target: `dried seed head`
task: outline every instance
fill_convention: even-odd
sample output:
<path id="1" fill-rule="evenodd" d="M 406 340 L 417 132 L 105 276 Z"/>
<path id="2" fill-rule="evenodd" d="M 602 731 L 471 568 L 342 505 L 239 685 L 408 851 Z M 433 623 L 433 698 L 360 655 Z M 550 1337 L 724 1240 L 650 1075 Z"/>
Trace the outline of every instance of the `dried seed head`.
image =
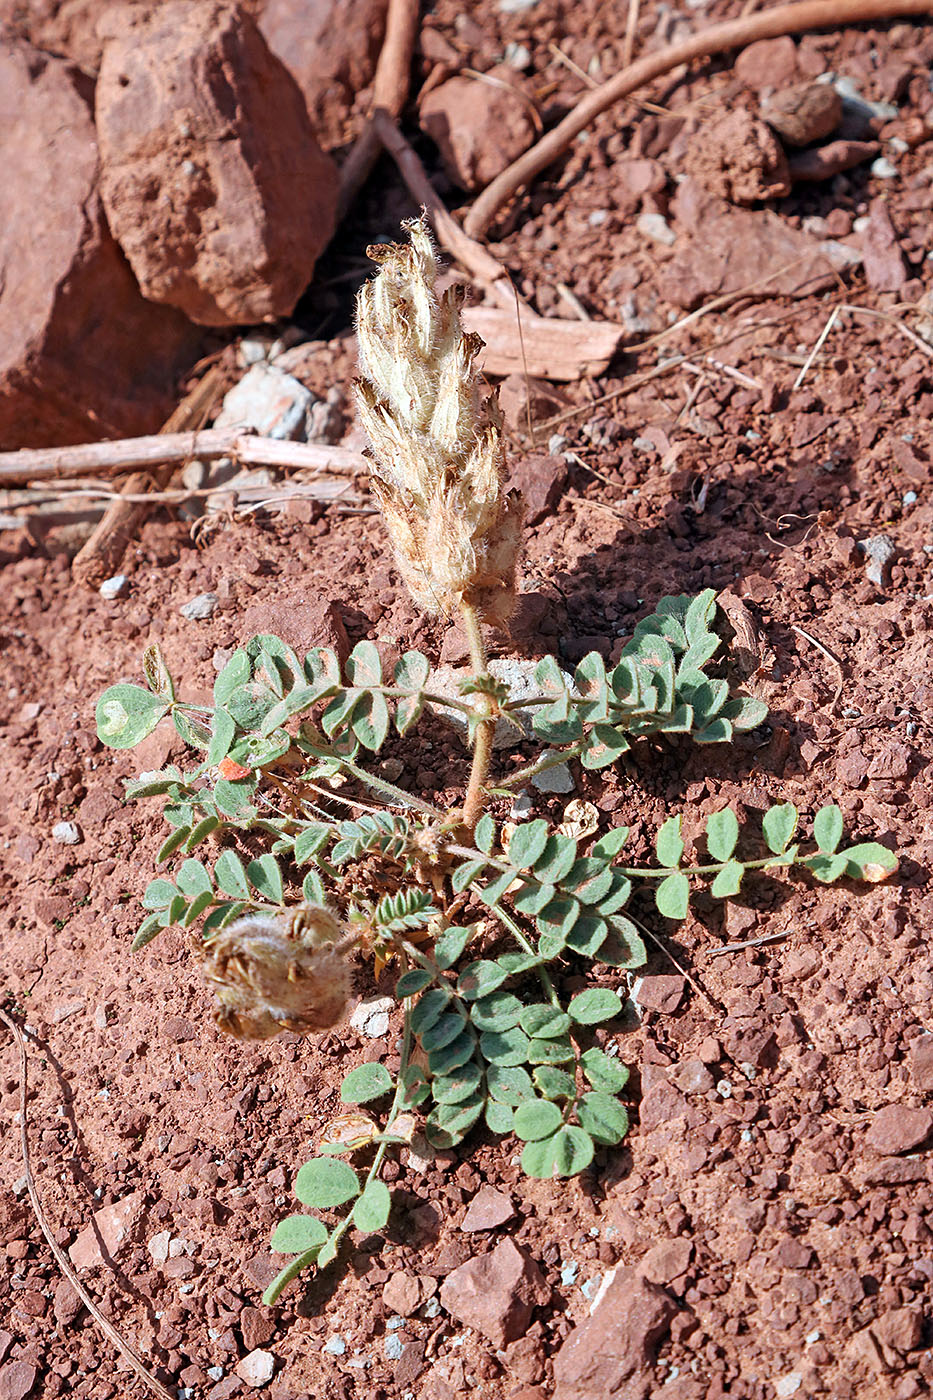
<path id="1" fill-rule="evenodd" d="M 370 485 L 386 521 L 399 569 L 417 603 L 430 613 L 454 614 L 461 600 L 473 605 L 485 621 L 503 623 L 515 607 L 515 573 L 524 507 L 519 492 L 505 490 L 505 454 L 496 397 L 483 400 L 474 361 L 483 341 L 462 329 L 459 313 L 463 290 L 454 286 L 438 297 L 434 291 L 439 269 L 424 216 L 405 225 L 411 236 L 410 245 L 377 245 L 367 251 L 382 269 L 358 294 L 357 328 L 363 377 L 356 386 L 359 411 L 373 449 L 374 473 Z"/>
<path id="2" fill-rule="evenodd" d="M 240 1039 L 268 1039 L 284 1029 L 303 1034 L 329 1029 L 342 1017 L 350 992 L 350 971 L 339 943 L 344 933 L 331 912 L 322 906 L 307 905 L 291 916 L 251 916 L 238 920 L 215 936 L 203 951 L 202 974 L 220 1003 L 213 1015 L 219 1029 Z"/>

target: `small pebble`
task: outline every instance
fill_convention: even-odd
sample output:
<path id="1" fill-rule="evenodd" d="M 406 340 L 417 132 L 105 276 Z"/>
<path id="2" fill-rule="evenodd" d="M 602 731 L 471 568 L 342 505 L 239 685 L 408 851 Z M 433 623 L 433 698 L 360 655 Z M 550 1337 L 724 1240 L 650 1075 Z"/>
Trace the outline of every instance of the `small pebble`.
<path id="1" fill-rule="evenodd" d="M 658 453 L 658 449 L 657 445 L 653 440 L 642 437 L 636 437 L 633 442 L 632 446 L 635 451 L 653 455 Z"/>
<path id="2" fill-rule="evenodd" d="M 902 505 L 906 507 L 913 505 L 917 502 L 918 496 L 916 492 L 910 489 L 909 491 L 905 492 L 902 498 Z"/>
<path id="3" fill-rule="evenodd" d="M 729 1080 L 723 1079 L 716 1084 L 716 1091 L 720 1097 L 726 1099 L 731 1098 L 733 1091 L 732 1085 Z"/>
<path id="4" fill-rule="evenodd" d="M 521 790 L 514 797 L 508 818 L 513 821 L 522 821 L 530 816 L 534 809 L 534 799 L 529 791 Z"/>
<path id="5" fill-rule="evenodd" d="M 531 777 L 532 786 L 545 793 L 568 794 L 574 792 L 575 788 L 572 774 L 568 764 L 562 763 Z M 546 756 L 550 756 L 553 751 L 547 751 Z"/>
<path id="6" fill-rule="evenodd" d="M 334 1355 L 344 1355 L 346 1351 L 346 1341 L 338 1334 L 328 1339 L 324 1345 L 323 1350 L 328 1353 Z"/>
<path id="7" fill-rule="evenodd" d="M 879 157 L 872 164 L 870 168 L 871 174 L 877 178 L 884 179 L 895 179 L 898 173 L 896 166 L 889 160 L 885 157 Z"/>
<path id="8" fill-rule="evenodd" d="M 275 1364 L 275 1359 L 272 1353 L 261 1349 L 256 1349 L 241 1359 L 235 1368 L 236 1374 L 244 1383 L 252 1388 L 258 1388 L 267 1384 L 274 1374 Z"/>
<path id="9" fill-rule="evenodd" d="M 858 547 L 865 554 L 867 562 L 865 572 L 867 578 L 879 588 L 883 587 L 887 567 L 897 552 L 893 541 L 887 535 L 881 534 L 857 542 Z"/>
<path id="10" fill-rule="evenodd" d="M 513 41 L 506 43 L 503 53 L 503 61 L 509 66 L 518 71 L 526 71 L 532 63 L 532 56 L 528 48 L 523 44 Z"/>
<path id="11" fill-rule="evenodd" d="M 568 439 L 564 436 L 560 434 L 554 434 L 549 438 L 548 445 L 548 454 L 552 456 L 556 456 L 561 454 L 567 446 Z"/>
<path id="12" fill-rule="evenodd" d="M 182 616 L 189 620 L 205 620 L 211 617 L 219 601 L 218 594 L 208 592 L 197 595 L 179 609 Z"/>
<path id="13" fill-rule="evenodd" d="M 108 601 L 117 599 L 125 595 L 128 590 L 128 577 L 124 574 L 118 574 L 104 581 L 99 588 L 99 593 L 102 598 Z"/>
<path id="14" fill-rule="evenodd" d="M 52 830 L 52 840 L 59 844 L 76 845 L 81 841 L 82 837 L 80 829 L 76 823 L 68 821 L 56 823 Z"/>
<path id="15" fill-rule="evenodd" d="M 666 246 L 672 246 L 676 240 L 676 235 L 663 215 L 651 211 L 640 214 L 636 222 L 636 228 L 638 232 L 654 241 Z"/>
<path id="16" fill-rule="evenodd" d="M 353 1028 L 369 1038 L 378 1039 L 387 1034 L 389 1027 L 389 1014 L 397 1004 L 392 997 L 380 997 L 361 1002 L 352 1014 L 350 1023 Z"/>
<path id="17" fill-rule="evenodd" d="M 206 1374 L 212 1381 L 220 1381 L 225 1375 L 223 1367 L 216 1365 L 207 1368 Z"/>
<path id="18" fill-rule="evenodd" d="M 391 1334 L 385 1338 L 384 1347 L 384 1353 L 387 1360 L 396 1361 L 400 1359 L 404 1351 L 404 1344 L 397 1335 Z"/>

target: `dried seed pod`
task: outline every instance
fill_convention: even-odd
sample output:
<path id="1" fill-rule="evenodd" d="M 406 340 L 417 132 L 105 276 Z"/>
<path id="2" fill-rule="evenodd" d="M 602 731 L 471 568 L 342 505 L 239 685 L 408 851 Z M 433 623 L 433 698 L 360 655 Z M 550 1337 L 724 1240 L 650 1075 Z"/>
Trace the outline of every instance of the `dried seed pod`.
<path id="1" fill-rule="evenodd" d="M 350 972 L 346 961 L 344 932 L 332 914 L 324 906 L 306 905 L 289 916 L 250 916 L 237 920 L 214 937 L 203 951 L 202 972 L 219 1003 L 213 1017 L 221 1030 L 240 1039 L 267 1039 L 286 1029 L 302 1034 L 330 1029 L 343 1015 L 350 992 Z"/>
<path id="2" fill-rule="evenodd" d="M 515 607 L 515 574 L 524 505 L 519 492 L 505 490 L 505 457 L 501 418 L 495 396 L 483 399 L 474 362 L 483 341 L 462 329 L 459 312 L 464 292 L 455 286 L 438 297 L 434 291 L 439 268 L 424 216 L 407 224 L 411 244 L 371 246 L 368 255 L 382 267 L 378 275 L 361 289 L 357 305 L 357 328 L 363 377 L 356 386 L 360 415 L 373 447 L 374 467 L 371 488 L 386 521 L 400 571 L 416 602 L 428 612 L 451 616 L 463 601 L 476 608 L 484 621 L 502 624 Z"/>

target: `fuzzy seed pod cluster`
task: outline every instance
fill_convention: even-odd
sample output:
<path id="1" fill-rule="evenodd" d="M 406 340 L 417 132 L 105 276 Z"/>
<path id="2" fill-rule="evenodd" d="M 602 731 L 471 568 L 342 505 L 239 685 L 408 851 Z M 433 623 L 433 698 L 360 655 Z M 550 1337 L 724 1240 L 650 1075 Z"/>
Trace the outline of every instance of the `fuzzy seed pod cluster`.
<path id="1" fill-rule="evenodd" d="M 409 223 L 410 245 L 373 245 L 367 252 L 382 270 L 361 289 L 356 310 L 362 377 L 356 388 L 360 414 L 371 443 L 374 465 L 371 487 L 384 516 L 401 574 L 417 603 L 428 613 L 452 616 L 462 602 L 474 607 L 485 622 L 502 624 L 515 607 L 515 575 L 523 513 L 521 494 L 505 489 L 505 459 L 501 415 L 494 395 L 483 400 L 475 359 L 484 342 L 462 329 L 459 312 L 464 292 L 456 286 L 437 296 L 438 263 L 424 216 Z"/>
<path id="2" fill-rule="evenodd" d="M 324 906 L 306 905 L 290 917 L 252 915 L 236 921 L 211 940 L 202 954 L 202 972 L 219 1003 L 213 1015 L 219 1029 L 240 1039 L 265 1040 L 285 1030 L 305 1034 L 329 1029 L 340 1019 L 351 991 L 349 968 L 340 941 L 345 935 L 334 916 Z"/>

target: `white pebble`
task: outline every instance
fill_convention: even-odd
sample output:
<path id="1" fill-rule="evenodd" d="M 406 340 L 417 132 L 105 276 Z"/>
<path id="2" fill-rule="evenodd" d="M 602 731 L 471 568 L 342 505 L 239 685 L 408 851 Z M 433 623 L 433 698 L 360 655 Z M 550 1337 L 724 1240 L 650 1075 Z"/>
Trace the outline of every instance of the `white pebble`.
<path id="1" fill-rule="evenodd" d="M 72 845 L 78 844 L 82 838 L 80 829 L 76 823 L 68 821 L 56 823 L 52 830 L 52 840 L 59 844 Z"/>
<path id="2" fill-rule="evenodd" d="M 275 1359 L 273 1353 L 260 1349 L 256 1349 L 243 1358 L 237 1365 L 235 1369 L 237 1376 L 252 1388 L 258 1388 L 267 1384 L 272 1378 L 275 1368 Z"/>
<path id="3" fill-rule="evenodd" d="M 895 179 L 898 173 L 897 169 L 890 160 L 883 156 L 876 159 L 872 164 L 870 168 L 871 174 L 877 178 L 884 179 Z"/>
<path id="4" fill-rule="evenodd" d="M 661 214 L 654 212 L 646 212 L 639 215 L 636 224 L 636 228 L 639 233 L 665 246 L 672 246 L 676 240 L 676 236 L 667 221 Z"/>
<path id="5" fill-rule="evenodd" d="M 378 1039 L 385 1035 L 389 1028 L 389 1014 L 397 1004 L 392 997 L 381 997 L 360 1002 L 351 1017 L 350 1025 L 368 1038 Z"/>
<path id="6" fill-rule="evenodd" d="M 124 574 L 118 574 L 104 581 L 99 588 L 99 594 L 105 600 L 110 601 L 120 598 L 128 591 L 128 577 Z"/>
<path id="7" fill-rule="evenodd" d="M 154 1262 L 160 1265 L 165 1263 L 168 1257 L 171 1237 L 170 1231 L 166 1230 L 153 1236 L 147 1243 L 147 1249 Z"/>
<path id="8" fill-rule="evenodd" d="M 178 610 L 188 620 L 205 620 L 211 617 L 219 601 L 218 596 L 210 591 L 198 595 L 191 599 Z"/>
<path id="9" fill-rule="evenodd" d="M 343 1355 L 346 1351 L 346 1341 L 338 1334 L 334 1334 L 324 1345 L 323 1350 L 333 1355 Z"/>
<path id="10" fill-rule="evenodd" d="M 385 1338 L 384 1347 L 384 1353 L 387 1360 L 396 1361 L 400 1359 L 404 1351 L 404 1345 L 401 1340 L 397 1335 L 391 1334 Z"/>

